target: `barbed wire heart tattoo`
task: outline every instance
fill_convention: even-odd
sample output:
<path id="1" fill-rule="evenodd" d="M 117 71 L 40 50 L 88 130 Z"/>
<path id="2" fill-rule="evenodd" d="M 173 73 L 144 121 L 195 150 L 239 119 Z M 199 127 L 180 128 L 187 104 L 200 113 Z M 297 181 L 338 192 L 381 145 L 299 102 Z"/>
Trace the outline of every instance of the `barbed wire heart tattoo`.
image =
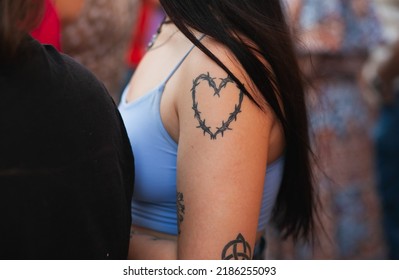
<path id="1" fill-rule="evenodd" d="M 223 137 L 225 132 L 228 130 L 233 130 L 229 127 L 232 122 L 237 120 L 237 116 L 241 111 L 241 107 L 244 95 L 242 91 L 237 87 L 239 91 L 239 97 L 238 104 L 235 104 L 235 108 L 229 115 L 228 120 L 222 120 L 220 127 L 216 127 L 216 131 L 214 133 L 211 128 L 211 127 L 206 125 L 206 119 L 201 117 L 201 112 L 199 111 L 197 99 L 197 88 L 201 83 L 205 81 L 214 91 L 213 97 L 214 96 L 220 97 L 221 91 L 227 87 L 228 83 L 236 84 L 229 75 L 225 78 L 220 78 L 221 82 L 220 82 L 219 86 L 216 85 L 215 78 L 211 77 L 209 73 L 205 74 L 200 74 L 197 78 L 193 80 L 193 86 L 191 90 L 193 102 L 194 118 L 198 120 L 199 126 L 196 127 L 203 130 L 204 135 L 209 134 L 212 140 L 216 140 L 219 133 Z"/>

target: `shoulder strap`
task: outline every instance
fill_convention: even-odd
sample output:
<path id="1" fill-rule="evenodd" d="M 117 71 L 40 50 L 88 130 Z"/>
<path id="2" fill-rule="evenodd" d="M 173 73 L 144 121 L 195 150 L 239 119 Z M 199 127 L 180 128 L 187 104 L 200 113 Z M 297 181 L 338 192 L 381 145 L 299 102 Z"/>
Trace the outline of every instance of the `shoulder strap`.
<path id="1" fill-rule="evenodd" d="M 178 69 L 182 64 L 191 52 L 196 46 L 193 43 L 193 45 L 183 57 L 177 64 L 171 72 L 167 77 L 164 82 L 164 86 L 165 85 Z M 200 42 L 205 36 L 205 34 L 202 34 L 198 39 Z"/>

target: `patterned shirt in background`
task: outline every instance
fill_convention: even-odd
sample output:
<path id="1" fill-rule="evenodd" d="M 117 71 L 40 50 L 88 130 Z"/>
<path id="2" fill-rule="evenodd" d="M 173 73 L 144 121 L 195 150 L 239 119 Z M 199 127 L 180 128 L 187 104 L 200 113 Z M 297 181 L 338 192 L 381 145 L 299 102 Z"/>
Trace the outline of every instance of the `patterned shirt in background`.
<path id="1" fill-rule="evenodd" d="M 120 89 L 123 82 L 127 67 L 126 62 L 126 51 L 131 39 L 132 28 L 135 23 L 139 0 L 85 0 L 81 13 L 77 20 L 63 28 L 62 35 L 62 48 L 65 53 L 71 56 L 91 70 L 96 75 L 98 79 L 102 81 L 117 104 L 120 98 Z"/>
<path id="2" fill-rule="evenodd" d="M 301 42 L 305 45 L 306 51 L 313 53 L 345 54 L 361 51 L 369 51 L 376 47 L 377 44 L 381 43 L 381 31 L 379 27 L 379 21 L 375 12 L 375 8 L 373 2 L 369 0 L 330 0 L 326 1 L 314 0 L 284 0 L 290 5 L 295 2 L 303 3 L 296 24 L 296 29 L 300 31 Z"/>
<path id="3" fill-rule="evenodd" d="M 267 237 L 268 248 L 266 256 L 270 259 L 379 259 L 385 257 L 385 245 L 382 237 L 380 207 L 376 191 L 376 184 L 374 172 L 374 145 L 372 139 L 372 130 L 375 124 L 374 113 L 364 100 L 364 85 L 360 82 L 361 70 L 368 56 L 381 41 L 382 34 L 373 2 L 369 0 L 286 0 L 291 17 L 292 28 L 296 31 L 299 39 L 298 50 L 305 73 L 311 85 L 307 90 L 307 99 L 312 132 L 313 148 L 317 158 L 316 175 L 317 180 L 316 187 L 320 197 L 322 209 L 318 211 L 324 230 L 317 226 L 316 237 L 319 241 L 312 247 L 284 242 L 279 239 L 276 231 L 270 228 Z"/>

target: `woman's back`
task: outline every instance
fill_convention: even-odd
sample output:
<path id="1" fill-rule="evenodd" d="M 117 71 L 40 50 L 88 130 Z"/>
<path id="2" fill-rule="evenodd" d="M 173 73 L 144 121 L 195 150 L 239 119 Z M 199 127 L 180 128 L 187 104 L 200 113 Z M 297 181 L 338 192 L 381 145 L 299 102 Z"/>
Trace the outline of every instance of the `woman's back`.
<path id="1" fill-rule="evenodd" d="M 61 55 L 51 46 L 43 46 L 31 38 L 26 36 L 19 49 L 26 50 L 17 58 L 0 64 L 0 128 L 1 132 L 0 145 L 0 180 L 1 192 L 0 199 L 2 223 L 4 227 L 0 235 L 0 258 L 11 259 L 122 259 L 126 257 L 129 240 L 130 217 L 129 208 L 133 185 L 133 159 L 124 127 L 116 108 L 105 89 L 91 73 L 68 57 Z"/>

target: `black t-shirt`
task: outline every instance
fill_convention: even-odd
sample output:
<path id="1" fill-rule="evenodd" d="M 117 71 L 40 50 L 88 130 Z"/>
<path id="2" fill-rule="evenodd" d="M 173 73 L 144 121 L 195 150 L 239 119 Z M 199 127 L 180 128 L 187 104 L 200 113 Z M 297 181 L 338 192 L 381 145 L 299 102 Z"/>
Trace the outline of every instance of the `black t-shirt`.
<path id="1" fill-rule="evenodd" d="M 27 38 L 23 45 L 24 54 L 10 62 L 0 62 L 0 259 L 123 259 L 127 257 L 131 219 L 130 208 L 134 178 L 134 162 L 128 138 L 117 108 L 103 86 L 90 72 L 67 56 L 59 54 L 52 46 L 43 46 L 31 38 Z"/>

